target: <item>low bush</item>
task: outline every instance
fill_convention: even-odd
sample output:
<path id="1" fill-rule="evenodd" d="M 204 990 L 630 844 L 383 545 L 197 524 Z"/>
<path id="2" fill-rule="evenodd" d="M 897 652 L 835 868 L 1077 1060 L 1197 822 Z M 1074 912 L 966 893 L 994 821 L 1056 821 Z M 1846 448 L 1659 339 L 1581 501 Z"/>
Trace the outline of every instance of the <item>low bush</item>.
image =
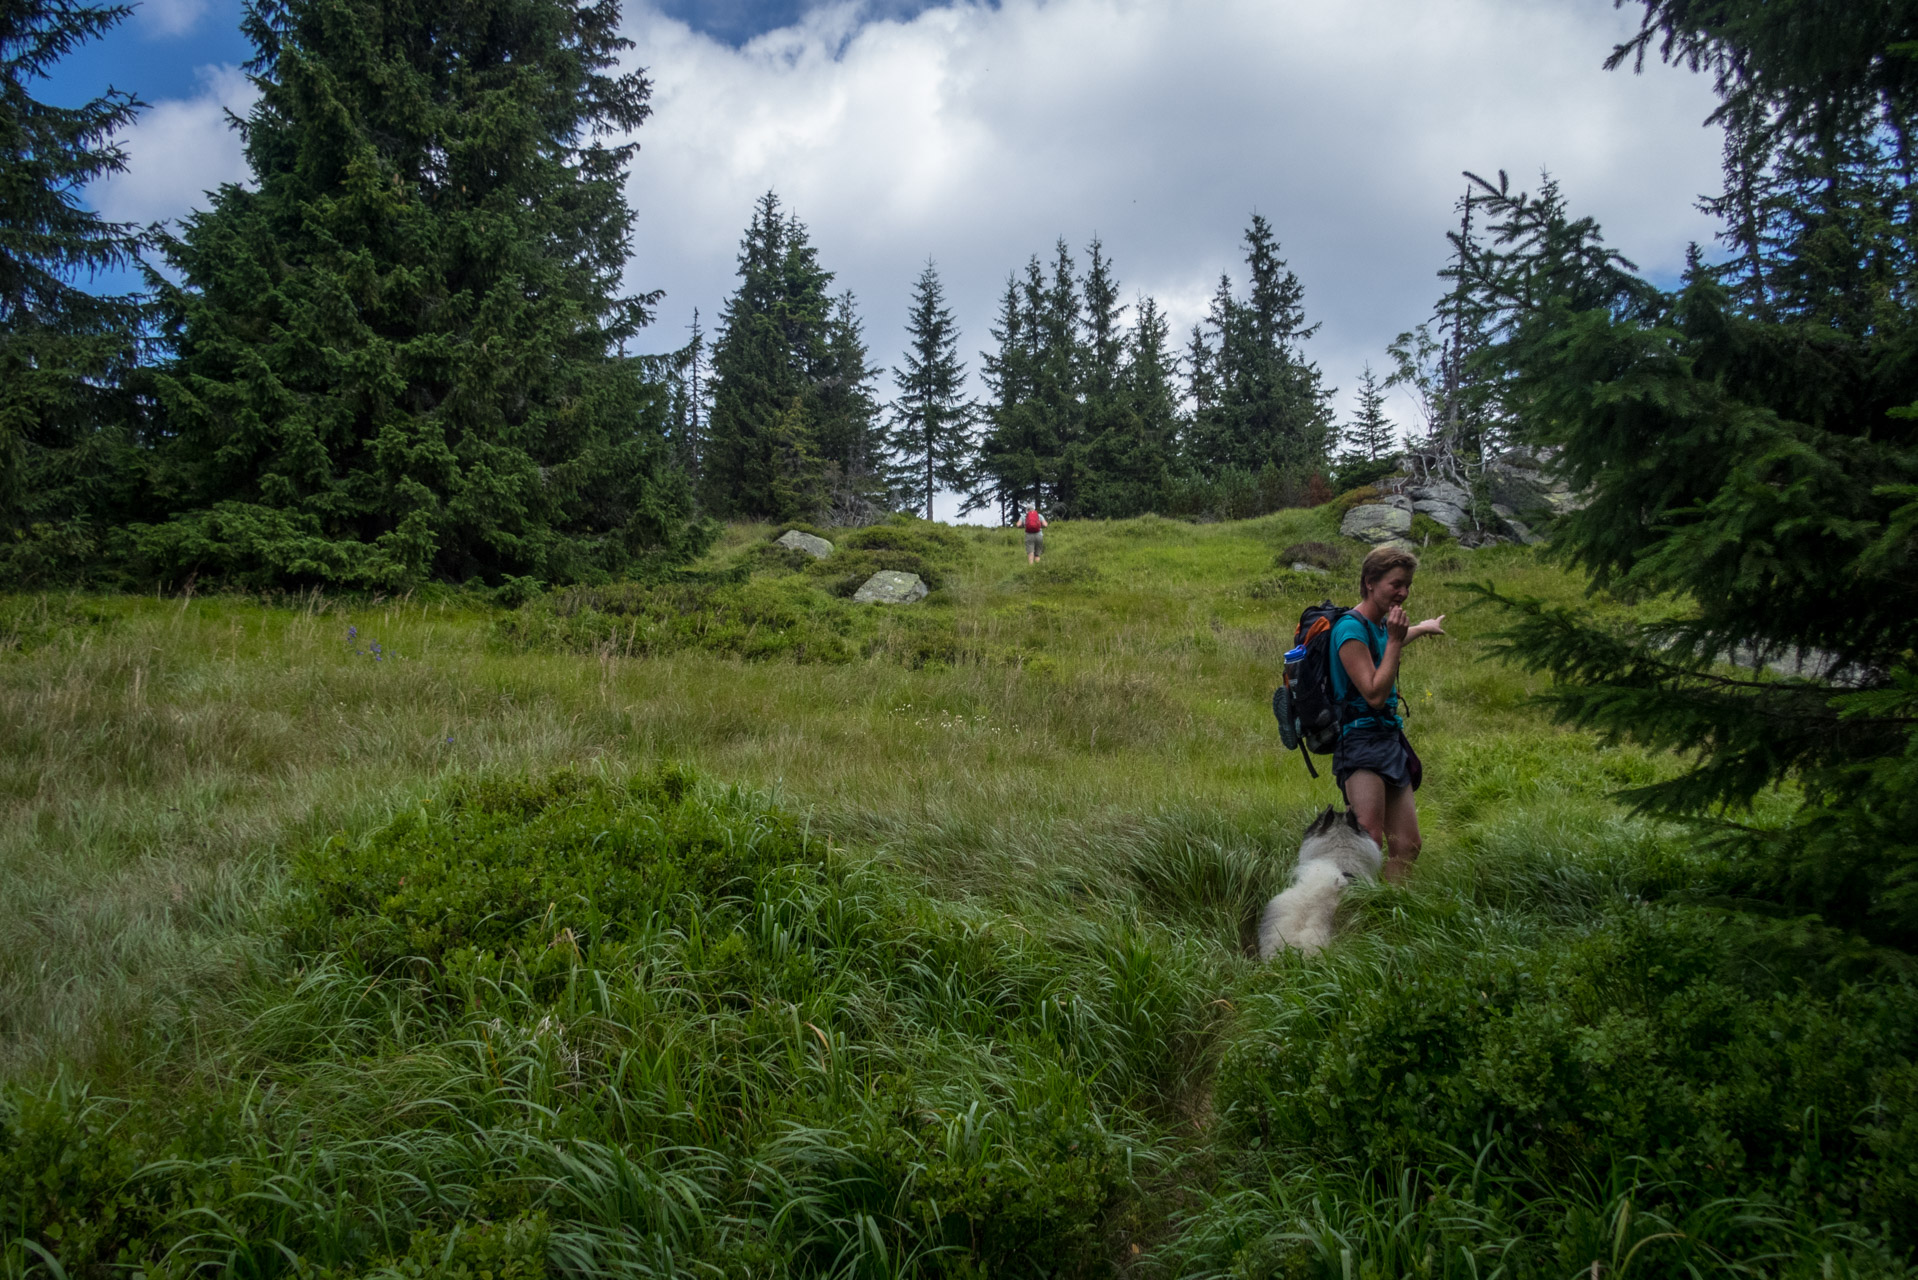
<path id="1" fill-rule="evenodd" d="M 1331 477 L 1331 485 L 1335 491 L 1342 493 L 1358 488 L 1374 485 L 1400 471 L 1402 459 L 1397 455 L 1377 460 L 1349 455 L 1337 458 Z"/>
<path id="2" fill-rule="evenodd" d="M 1294 965 L 1248 1003 L 1246 1032 L 1221 1065 L 1217 1103 L 1240 1141 L 1339 1167 L 1376 1170 L 1448 1168 L 1468 1152 L 1492 1151 L 1482 1172 L 1540 1215 L 1532 1231 L 1561 1214 L 1566 1190 L 1597 1185 L 1636 1186 L 1637 1212 L 1674 1220 L 1713 1201 L 1775 1207 L 1783 1224 L 1844 1221 L 1906 1255 L 1918 1244 L 1911 1169 L 1918 1168 L 1911 1109 L 1918 1027 L 1918 985 L 1892 971 L 1860 982 L 1856 961 L 1814 940 L 1795 943 L 1774 928 L 1684 903 L 1654 905 L 1610 895 L 1575 925 L 1532 932 L 1458 910 L 1455 921 L 1393 954 L 1361 947 L 1315 973 Z"/>
<path id="3" fill-rule="evenodd" d="M 1310 541 L 1290 544 L 1275 557 L 1275 564 L 1282 568 L 1289 568 L 1296 563 L 1302 563 L 1330 571 L 1342 571 L 1352 567 L 1355 562 L 1354 551 L 1348 547 L 1319 541 Z"/>
<path id="4" fill-rule="evenodd" d="M 959 661 L 962 656 L 954 622 L 939 595 L 903 608 L 854 605 L 849 598 L 876 572 L 892 569 L 916 574 L 936 593 L 966 546 L 954 530 L 896 515 L 886 523 L 847 531 L 817 531 L 809 526 L 782 525 L 727 566 L 703 571 L 679 571 L 664 579 L 566 588 L 499 619 L 495 636 L 506 649 L 655 657 L 693 650 L 758 661 L 840 664 L 877 658 L 912 667 Z M 823 558 L 777 546 L 776 537 L 793 527 L 837 540 L 833 554 Z"/>
<path id="5" fill-rule="evenodd" d="M 1105 1224 L 1137 1191 L 1126 1152 L 1149 1141 L 1145 1114 L 1184 1089 L 1208 1021 L 1197 955 L 1159 931 L 1122 924 L 1087 925 L 1046 937 L 922 897 L 829 851 L 795 818 L 746 793 L 701 786 L 670 767 L 624 782 L 579 773 L 459 781 L 360 840 L 332 839 L 300 860 L 284 973 L 257 992 L 217 1056 L 232 1073 L 223 1087 L 153 1083 L 128 1100 L 94 1098 L 64 1081 L 0 1094 L 0 1213 L 12 1275 L 56 1261 L 73 1277 L 135 1268 L 148 1274 L 539 1276 L 549 1266 L 576 1273 L 1080 1275 L 1100 1271 Z"/>
<path id="6" fill-rule="evenodd" d="M 511 651 L 541 650 L 650 658 L 697 650 L 755 661 L 841 664 L 869 659 L 891 660 L 910 667 L 957 661 L 961 656 L 953 618 L 935 599 L 901 607 L 859 605 L 830 593 L 804 575 L 788 574 L 731 582 L 631 584 L 561 590 L 498 620 L 495 635 Z"/>
<path id="7" fill-rule="evenodd" d="M 111 613 L 85 597 L 61 593 L 0 596 L 0 655 L 26 652 L 79 635 L 97 634 L 110 628 L 113 622 Z"/>
<path id="8" fill-rule="evenodd" d="M 1409 540 L 1423 547 L 1439 548 L 1454 541 L 1451 531 L 1445 526 L 1424 513 L 1418 513 L 1413 516 L 1410 531 L 1406 536 Z"/>

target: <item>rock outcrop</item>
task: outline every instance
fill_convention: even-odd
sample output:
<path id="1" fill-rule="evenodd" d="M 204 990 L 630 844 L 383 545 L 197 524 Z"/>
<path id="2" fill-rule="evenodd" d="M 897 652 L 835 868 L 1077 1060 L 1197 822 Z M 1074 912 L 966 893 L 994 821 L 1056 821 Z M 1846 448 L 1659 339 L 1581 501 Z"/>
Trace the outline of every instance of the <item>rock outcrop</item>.
<path id="1" fill-rule="evenodd" d="M 1518 519 L 1514 511 L 1509 507 L 1499 503 L 1493 503 L 1491 509 L 1498 522 L 1511 538 L 1526 545 L 1537 545 L 1545 540 L 1535 533 L 1528 524 Z"/>
<path id="2" fill-rule="evenodd" d="M 1442 480 L 1408 489 L 1414 513 L 1426 515 L 1447 529 L 1455 537 L 1474 526 L 1470 511 L 1472 501 L 1470 493 L 1457 485 Z"/>
<path id="3" fill-rule="evenodd" d="M 834 547 L 833 543 L 825 539 L 795 529 L 788 531 L 775 541 L 775 545 L 804 552 L 816 558 L 824 558 L 832 554 Z"/>
<path id="4" fill-rule="evenodd" d="M 1399 538 L 1410 532 L 1413 512 L 1409 500 L 1394 495 L 1380 502 L 1354 506 L 1341 521 L 1340 532 L 1342 536 L 1376 544 Z"/>
<path id="5" fill-rule="evenodd" d="M 928 588 L 918 575 L 896 570 L 881 570 L 872 575 L 852 597 L 855 602 L 874 604 L 906 604 L 920 600 L 928 594 Z"/>
<path id="6" fill-rule="evenodd" d="M 1486 462 L 1485 475 L 1491 503 L 1508 509 L 1520 520 L 1541 516 L 1556 516 L 1581 509 L 1586 500 L 1557 475 L 1554 465 L 1555 451 L 1519 446 Z"/>

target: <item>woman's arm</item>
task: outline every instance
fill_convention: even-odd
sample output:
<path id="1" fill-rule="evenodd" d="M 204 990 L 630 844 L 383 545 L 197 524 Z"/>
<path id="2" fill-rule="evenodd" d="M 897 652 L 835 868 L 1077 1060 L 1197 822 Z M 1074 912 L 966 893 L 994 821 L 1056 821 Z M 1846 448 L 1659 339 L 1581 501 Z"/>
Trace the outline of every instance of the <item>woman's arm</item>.
<path id="1" fill-rule="evenodd" d="M 1373 710 L 1381 709 L 1392 693 L 1408 628 L 1402 608 L 1394 607 L 1388 612 L 1385 622 L 1387 640 L 1383 658 L 1375 664 L 1368 646 L 1358 639 L 1348 640 L 1341 645 L 1338 657 L 1353 687 Z"/>

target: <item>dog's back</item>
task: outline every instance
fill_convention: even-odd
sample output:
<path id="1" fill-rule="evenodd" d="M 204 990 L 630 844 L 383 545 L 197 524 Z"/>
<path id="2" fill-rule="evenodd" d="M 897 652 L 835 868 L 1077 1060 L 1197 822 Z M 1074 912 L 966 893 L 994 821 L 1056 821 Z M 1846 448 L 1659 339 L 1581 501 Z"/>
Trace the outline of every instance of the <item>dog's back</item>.
<path id="1" fill-rule="evenodd" d="M 1348 879 L 1331 861 L 1315 861 L 1299 866 L 1289 887 L 1269 902 L 1263 912 L 1259 929 L 1259 955 L 1262 960 L 1269 960 L 1285 947 L 1290 946 L 1310 956 L 1321 949 L 1331 940 L 1338 904 Z"/>

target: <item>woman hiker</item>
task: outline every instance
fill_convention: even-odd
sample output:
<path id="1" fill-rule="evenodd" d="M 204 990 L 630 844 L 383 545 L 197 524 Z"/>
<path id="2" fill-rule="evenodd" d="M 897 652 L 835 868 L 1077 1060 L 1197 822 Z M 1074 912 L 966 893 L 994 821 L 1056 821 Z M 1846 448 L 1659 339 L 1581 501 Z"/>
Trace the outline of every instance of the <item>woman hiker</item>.
<path id="1" fill-rule="evenodd" d="M 1035 564 L 1043 552 L 1043 530 L 1049 522 L 1036 510 L 1036 502 L 1028 502 L 1021 524 L 1025 532 L 1025 541 L 1029 565 Z"/>
<path id="2" fill-rule="evenodd" d="M 1361 602 L 1333 625 L 1329 644 L 1337 660 L 1331 664 L 1332 692 L 1339 708 L 1341 734 L 1333 756 L 1334 777 L 1359 823 L 1388 854 L 1383 873 L 1389 882 L 1401 882 L 1421 848 L 1414 794 L 1422 779 L 1421 762 L 1404 734 L 1396 686 L 1403 646 L 1423 635 L 1443 635 L 1444 614 L 1409 626 L 1403 605 L 1410 592 L 1418 559 L 1406 549 L 1384 546 L 1369 552 L 1360 569 Z"/>

